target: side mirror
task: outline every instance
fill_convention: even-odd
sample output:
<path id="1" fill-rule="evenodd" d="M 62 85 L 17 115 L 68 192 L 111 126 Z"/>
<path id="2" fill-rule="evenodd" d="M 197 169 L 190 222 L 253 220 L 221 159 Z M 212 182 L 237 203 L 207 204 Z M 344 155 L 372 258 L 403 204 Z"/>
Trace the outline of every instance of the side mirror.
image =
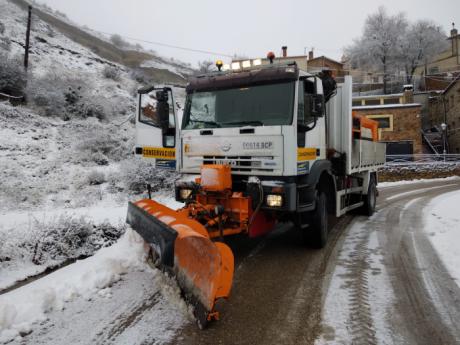
<path id="1" fill-rule="evenodd" d="M 325 102 L 324 101 L 324 96 L 320 94 L 315 94 L 317 95 L 313 95 L 312 110 L 312 116 L 317 117 L 323 117 L 324 115 Z"/>
<path id="2" fill-rule="evenodd" d="M 165 133 L 169 130 L 169 113 L 168 92 L 163 90 L 156 92 L 157 106 L 158 115 L 160 123 L 160 126 L 164 134 Z"/>

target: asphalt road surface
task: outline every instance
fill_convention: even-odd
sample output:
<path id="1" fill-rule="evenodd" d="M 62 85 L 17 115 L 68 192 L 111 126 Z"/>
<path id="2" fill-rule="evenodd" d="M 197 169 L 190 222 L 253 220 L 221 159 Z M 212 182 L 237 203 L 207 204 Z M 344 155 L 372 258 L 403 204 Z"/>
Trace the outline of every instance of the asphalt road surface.
<path id="1" fill-rule="evenodd" d="M 304 247 L 297 232 L 289 226 L 282 227 L 268 237 L 258 241 L 244 241 L 230 244 L 235 252 L 236 264 L 235 278 L 231 298 L 221 306 L 222 316 L 220 321 L 211 323 L 207 330 L 202 331 L 192 324 L 188 325 L 177 334 L 174 344 L 314 344 L 324 331 L 322 318 L 325 299 L 334 269 L 339 263 L 340 251 L 353 223 L 357 221 L 366 222 L 356 250 L 355 268 L 351 269 L 351 288 L 355 290 L 350 319 L 350 338 L 348 344 L 417 344 L 444 345 L 460 343 L 460 289 L 447 272 L 423 229 L 423 207 L 434 197 L 460 188 L 460 181 L 440 181 L 442 182 L 421 183 L 382 188 L 378 199 L 377 214 L 369 220 L 362 216 L 346 215 L 339 220 L 330 231 L 329 243 L 322 251 Z M 367 290 L 372 276 L 364 276 L 361 263 L 366 263 L 367 232 L 376 231 L 378 242 L 395 300 L 387 309 L 392 335 L 392 339 L 378 339 L 369 309 L 373 302 Z M 327 338 L 334 344 L 334 336 Z"/>

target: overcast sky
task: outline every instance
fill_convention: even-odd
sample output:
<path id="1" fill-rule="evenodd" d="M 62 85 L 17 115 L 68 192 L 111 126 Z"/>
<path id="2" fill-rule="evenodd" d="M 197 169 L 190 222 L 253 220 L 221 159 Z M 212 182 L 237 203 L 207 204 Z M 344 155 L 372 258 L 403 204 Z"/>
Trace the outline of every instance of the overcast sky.
<path id="1" fill-rule="evenodd" d="M 391 14 L 404 11 L 410 20 L 423 19 L 430 19 L 442 26 L 446 33 L 450 31 L 452 22 L 457 22 L 460 28 L 460 0 L 348 0 L 311 1 L 305 0 L 267 0 L 263 1 L 239 0 L 218 1 L 214 0 L 82 0 L 39 0 L 64 13 L 72 20 L 95 30 L 174 45 L 232 55 L 236 53 L 243 56 L 254 57 L 265 56 L 270 49 L 279 55 L 282 45 L 288 45 L 288 55 L 302 55 L 305 49 L 315 48 L 315 55 L 326 55 L 336 59 L 340 59 L 343 47 L 347 45 L 356 37 L 360 35 L 364 22 L 368 14 L 376 11 L 380 5 L 384 5 Z M 156 50 L 160 55 L 172 57 L 195 64 L 199 60 L 216 60 L 219 56 L 194 53 L 147 44 L 143 44 L 146 48 Z"/>

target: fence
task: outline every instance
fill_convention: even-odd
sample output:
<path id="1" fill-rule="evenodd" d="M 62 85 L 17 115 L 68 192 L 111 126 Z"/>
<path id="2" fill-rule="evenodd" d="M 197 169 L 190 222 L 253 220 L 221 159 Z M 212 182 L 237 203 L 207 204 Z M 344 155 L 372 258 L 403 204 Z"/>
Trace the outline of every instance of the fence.
<path id="1" fill-rule="evenodd" d="M 397 166 L 420 165 L 460 165 L 460 154 L 411 154 L 407 155 L 386 155 L 386 166 Z"/>

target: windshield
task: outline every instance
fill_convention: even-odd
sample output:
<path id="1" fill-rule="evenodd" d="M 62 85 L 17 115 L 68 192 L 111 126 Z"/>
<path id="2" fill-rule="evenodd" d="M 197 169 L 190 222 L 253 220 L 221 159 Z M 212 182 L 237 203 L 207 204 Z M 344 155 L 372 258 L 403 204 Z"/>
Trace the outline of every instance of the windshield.
<path id="1" fill-rule="evenodd" d="M 245 126 L 245 125 L 254 126 L 288 125 L 292 124 L 295 82 L 283 83 L 214 91 L 193 93 L 188 95 L 184 114 L 183 129 L 188 129 L 211 128 Z"/>

